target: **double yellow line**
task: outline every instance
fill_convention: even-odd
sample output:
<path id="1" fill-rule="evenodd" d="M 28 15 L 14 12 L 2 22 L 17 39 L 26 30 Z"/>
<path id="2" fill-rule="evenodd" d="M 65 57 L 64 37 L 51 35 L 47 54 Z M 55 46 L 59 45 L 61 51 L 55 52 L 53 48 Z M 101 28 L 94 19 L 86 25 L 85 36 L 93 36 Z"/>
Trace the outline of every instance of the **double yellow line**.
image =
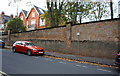
<path id="1" fill-rule="evenodd" d="M 100 66 L 107 67 L 114 68 L 118 69 L 120 67 L 115 66 L 102 64 L 89 62 L 83 61 L 74 60 L 70 59 L 63 58 L 51 56 L 44 56 L 46 57 L 58 59 L 63 60 L 71 61 L 79 63 L 83 63 L 95 65 Z"/>

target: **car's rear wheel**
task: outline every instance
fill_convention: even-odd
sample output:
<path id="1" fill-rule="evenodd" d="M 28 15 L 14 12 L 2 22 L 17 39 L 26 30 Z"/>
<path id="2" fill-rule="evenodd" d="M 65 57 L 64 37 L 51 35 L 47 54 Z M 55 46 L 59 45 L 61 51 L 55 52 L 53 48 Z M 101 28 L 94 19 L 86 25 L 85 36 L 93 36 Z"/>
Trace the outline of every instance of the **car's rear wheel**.
<path id="1" fill-rule="evenodd" d="M 16 52 L 16 48 L 14 48 L 12 50 L 14 54 Z"/>
<path id="2" fill-rule="evenodd" d="M 27 52 L 28 57 L 29 56 L 33 55 L 32 54 L 32 53 L 29 49 Z"/>
<path id="3" fill-rule="evenodd" d="M 2 47 L 3 48 L 5 48 L 4 44 Z"/>

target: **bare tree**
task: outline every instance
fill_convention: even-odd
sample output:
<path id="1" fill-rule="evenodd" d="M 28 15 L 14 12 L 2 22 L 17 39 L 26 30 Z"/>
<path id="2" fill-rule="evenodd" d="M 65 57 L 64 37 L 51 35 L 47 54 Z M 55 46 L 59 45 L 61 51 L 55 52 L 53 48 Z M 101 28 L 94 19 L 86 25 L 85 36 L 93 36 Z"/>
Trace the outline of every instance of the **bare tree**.
<path id="1" fill-rule="evenodd" d="M 110 0 L 110 7 L 111 15 L 111 19 L 113 19 L 113 4 L 112 0 Z"/>
<path id="2" fill-rule="evenodd" d="M 17 12 L 17 17 L 18 15 L 18 3 L 23 0 L 7 0 L 9 1 L 8 6 L 10 6 L 14 7 L 16 4 L 17 8 L 16 6 Z"/>

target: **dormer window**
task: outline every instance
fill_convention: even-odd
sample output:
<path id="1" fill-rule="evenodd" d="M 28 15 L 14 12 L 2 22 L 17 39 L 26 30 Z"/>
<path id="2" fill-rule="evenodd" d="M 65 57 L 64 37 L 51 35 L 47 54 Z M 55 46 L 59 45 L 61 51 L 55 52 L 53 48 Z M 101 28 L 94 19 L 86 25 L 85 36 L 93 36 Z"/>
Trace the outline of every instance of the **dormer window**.
<path id="1" fill-rule="evenodd" d="M 33 17 L 35 17 L 35 13 L 33 11 L 32 16 Z"/>

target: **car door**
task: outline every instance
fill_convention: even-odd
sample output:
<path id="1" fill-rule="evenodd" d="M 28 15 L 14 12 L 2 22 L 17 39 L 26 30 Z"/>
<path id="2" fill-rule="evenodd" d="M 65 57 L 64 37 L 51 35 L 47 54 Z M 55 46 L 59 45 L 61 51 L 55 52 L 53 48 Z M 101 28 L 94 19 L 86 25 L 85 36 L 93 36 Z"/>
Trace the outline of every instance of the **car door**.
<path id="1" fill-rule="evenodd" d="M 25 49 L 24 51 L 25 46 L 24 48 L 24 43 L 22 42 L 19 43 L 19 48 L 20 52 L 23 52 L 24 53 Z"/>
<path id="2" fill-rule="evenodd" d="M 26 46 L 24 42 L 22 42 L 20 48 L 21 48 L 21 52 L 26 53 Z"/>
<path id="3" fill-rule="evenodd" d="M 15 46 L 16 49 L 19 53 L 21 50 L 20 46 L 21 42 L 20 41 L 16 43 Z"/>

